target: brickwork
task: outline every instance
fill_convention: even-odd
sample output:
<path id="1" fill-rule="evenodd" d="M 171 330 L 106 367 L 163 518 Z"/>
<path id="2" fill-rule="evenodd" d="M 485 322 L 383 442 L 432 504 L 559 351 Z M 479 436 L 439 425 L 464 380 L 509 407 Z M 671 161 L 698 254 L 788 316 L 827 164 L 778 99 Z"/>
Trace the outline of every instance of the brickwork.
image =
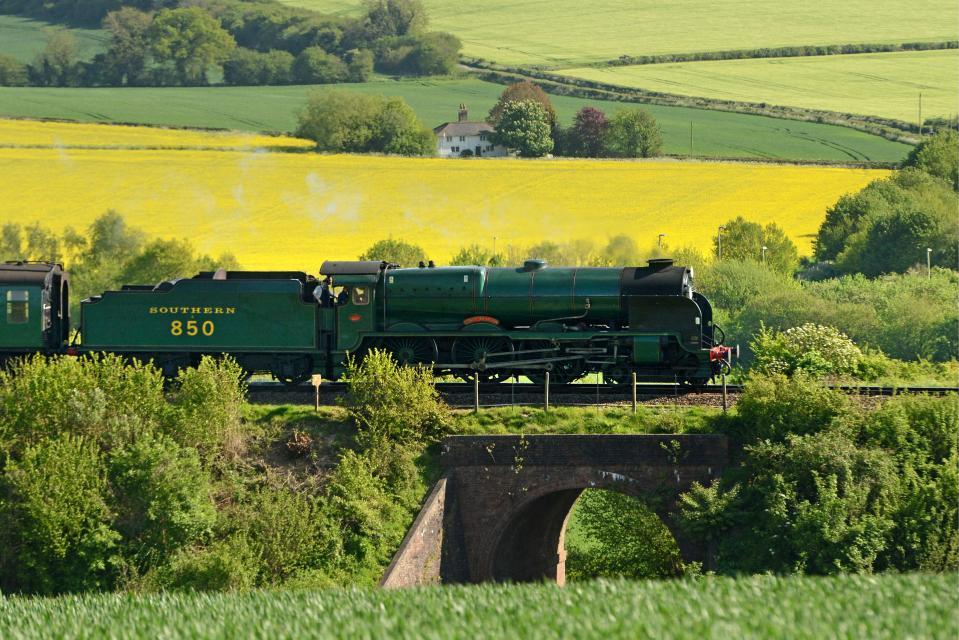
<path id="1" fill-rule="evenodd" d="M 548 579 L 562 584 L 565 580 L 565 556 L 564 533 L 570 510 L 582 491 L 588 488 L 609 489 L 642 498 L 663 520 L 676 539 L 685 562 L 698 561 L 710 568 L 708 551 L 683 537 L 673 526 L 677 498 L 695 482 L 707 484 L 720 475 L 727 460 L 727 440 L 721 435 L 563 435 L 559 436 L 456 436 L 443 440 L 442 463 L 446 470 L 442 501 L 442 526 L 437 529 L 436 500 L 426 502 L 430 512 L 420 517 L 433 528 L 420 527 L 422 542 L 417 542 L 423 549 L 440 547 L 439 580 L 443 582 L 526 581 Z M 422 580 L 415 578 L 418 569 L 402 570 L 407 577 L 394 580 L 398 584 L 422 584 L 433 580 L 434 570 L 421 571 Z M 416 558 L 430 554 L 404 542 L 403 557 Z M 394 559 L 394 565 L 417 567 L 425 564 Z"/>

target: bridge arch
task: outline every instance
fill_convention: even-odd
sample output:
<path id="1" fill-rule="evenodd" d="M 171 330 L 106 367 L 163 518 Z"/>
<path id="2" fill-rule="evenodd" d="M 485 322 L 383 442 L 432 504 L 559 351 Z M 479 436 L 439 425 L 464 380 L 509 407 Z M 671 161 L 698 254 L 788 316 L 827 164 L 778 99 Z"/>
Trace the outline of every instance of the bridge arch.
<path id="1" fill-rule="evenodd" d="M 707 484 L 721 475 L 727 460 L 727 440 L 721 435 L 546 435 L 542 436 L 450 436 L 442 442 L 441 462 L 446 474 L 435 487 L 381 582 L 385 587 L 432 583 L 550 580 L 565 583 L 565 533 L 571 509 L 584 489 L 604 489 L 638 497 L 660 518 L 675 539 L 684 562 L 701 562 L 709 569 L 708 551 L 676 529 L 674 519 L 678 497 L 696 482 Z"/>

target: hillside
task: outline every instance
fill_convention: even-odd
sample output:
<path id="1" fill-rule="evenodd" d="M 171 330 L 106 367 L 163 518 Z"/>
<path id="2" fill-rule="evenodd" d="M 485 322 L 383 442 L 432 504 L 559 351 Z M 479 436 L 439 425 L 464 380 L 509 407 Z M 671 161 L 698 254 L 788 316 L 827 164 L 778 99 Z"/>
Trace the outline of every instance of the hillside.
<path id="1" fill-rule="evenodd" d="M 949 0 L 918 0 L 908 3 L 862 0 L 799 4 L 787 0 L 753 1 L 729 0 L 656 2 L 652 0 L 607 0 L 585 4 L 576 0 L 461 0 L 424 0 L 432 28 L 448 31 L 463 39 L 464 55 L 483 58 L 502 64 L 537 65 L 567 65 L 605 61 L 627 55 L 672 53 L 802 45 L 949 40 L 955 39 L 959 7 Z M 282 0 L 287 4 L 343 14 L 357 14 L 360 0 Z"/>
<path id="2" fill-rule="evenodd" d="M 47 38 L 51 30 L 65 28 L 64 26 L 24 17 L 12 15 L 0 15 L 0 54 L 11 56 L 25 63 L 33 60 L 46 46 Z M 69 30 L 76 40 L 78 57 L 86 61 L 107 48 L 108 37 L 105 31 L 98 29 L 80 28 L 70 27 Z"/>
<path id="3" fill-rule="evenodd" d="M 892 118 L 910 122 L 917 122 L 919 97 L 922 93 L 922 117 L 953 117 L 959 110 L 959 50 L 945 50 L 806 57 L 753 59 L 565 69 L 562 74 L 606 83 L 676 94 L 749 102 L 759 102 Z"/>

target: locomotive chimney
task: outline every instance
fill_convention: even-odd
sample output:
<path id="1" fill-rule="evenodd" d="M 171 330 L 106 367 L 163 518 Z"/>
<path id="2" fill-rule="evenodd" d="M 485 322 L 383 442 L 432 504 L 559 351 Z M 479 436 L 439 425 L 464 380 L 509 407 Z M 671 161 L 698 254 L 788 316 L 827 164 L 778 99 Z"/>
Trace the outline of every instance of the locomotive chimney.
<path id="1" fill-rule="evenodd" d="M 466 122 L 468 118 L 468 111 L 466 105 L 461 103 L 459 106 L 458 117 L 458 122 Z"/>

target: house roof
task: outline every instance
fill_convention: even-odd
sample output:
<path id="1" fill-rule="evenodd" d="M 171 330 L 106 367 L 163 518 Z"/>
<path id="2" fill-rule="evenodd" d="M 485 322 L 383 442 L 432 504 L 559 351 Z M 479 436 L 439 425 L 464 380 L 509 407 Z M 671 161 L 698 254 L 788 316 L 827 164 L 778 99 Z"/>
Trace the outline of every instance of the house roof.
<path id="1" fill-rule="evenodd" d="M 455 136 L 474 136 L 482 133 L 495 131 L 494 127 L 485 122 L 467 122 L 450 122 L 444 123 L 434 128 L 434 133 L 438 135 Z"/>

